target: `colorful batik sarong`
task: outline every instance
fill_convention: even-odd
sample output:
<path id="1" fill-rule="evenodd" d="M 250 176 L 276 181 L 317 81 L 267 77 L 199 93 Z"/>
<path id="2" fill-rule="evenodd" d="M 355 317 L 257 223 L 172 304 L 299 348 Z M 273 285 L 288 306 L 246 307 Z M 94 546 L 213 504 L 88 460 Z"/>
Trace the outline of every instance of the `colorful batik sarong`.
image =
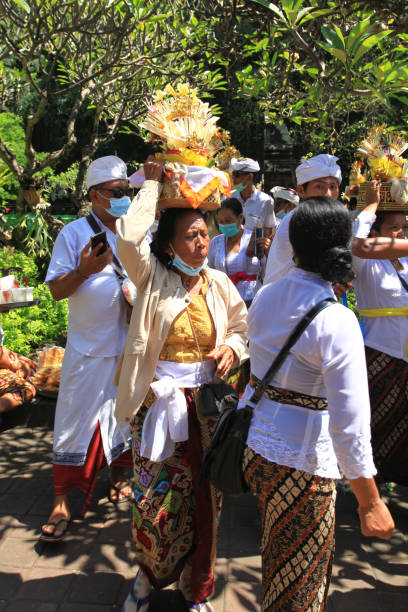
<path id="1" fill-rule="evenodd" d="M 407 486 L 408 482 L 408 363 L 401 359 L 394 358 L 382 352 L 366 347 L 366 353 L 371 409 L 371 425 L 373 454 L 378 473 L 378 480 L 385 482 L 393 482 Z"/>
<path id="2" fill-rule="evenodd" d="M 322 612 L 325 607 L 330 579 L 334 549 L 335 503 L 336 493 L 334 481 L 292 468 L 270 462 L 246 446 L 243 462 L 244 477 L 251 490 L 260 502 L 262 525 L 262 581 L 263 585 L 262 612 Z"/>
<path id="3" fill-rule="evenodd" d="M 134 494 L 132 530 L 137 552 L 137 562 L 144 571 L 155 589 L 161 589 L 179 579 L 190 587 L 193 601 L 198 603 L 210 597 L 214 590 L 214 571 L 219 517 L 221 510 L 221 494 L 207 481 L 199 482 L 203 451 L 208 445 L 216 423 L 215 419 L 198 419 L 194 390 L 185 390 L 189 423 L 189 440 L 177 443 L 173 455 L 159 464 L 140 456 L 140 444 L 142 429 L 147 407 L 143 406 L 131 423 L 133 442 L 134 480 Z"/>

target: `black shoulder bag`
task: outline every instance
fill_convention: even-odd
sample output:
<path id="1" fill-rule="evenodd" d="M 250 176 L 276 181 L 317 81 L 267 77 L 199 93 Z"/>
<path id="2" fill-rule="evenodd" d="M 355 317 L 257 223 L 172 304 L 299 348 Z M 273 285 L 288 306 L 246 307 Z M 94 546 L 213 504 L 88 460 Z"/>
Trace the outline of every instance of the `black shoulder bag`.
<path id="1" fill-rule="evenodd" d="M 113 258 L 112 265 L 114 271 L 119 281 L 121 288 L 123 298 L 125 305 L 126 319 L 129 324 L 133 308 L 133 307 L 127 300 L 123 292 L 123 281 L 127 280 L 127 276 L 123 273 L 121 264 L 113 252 L 111 257 Z M 90 226 L 95 233 L 100 233 L 101 229 L 99 225 L 93 216 L 90 213 L 86 218 Z"/>
<path id="2" fill-rule="evenodd" d="M 209 479 L 214 486 L 222 492 L 234 495 L 239 495 L 247 491 L 248 487 L 244 479 L 242 467 L 243 456 L 253 411 L 262 396 L 269 382 L 283 364 L 290 350 L 313 319 L 325 308 L 338 301 L 333 298 L 327 298 L 317 303 L 301 320 L 290 335 L 263 378 L 255 388 L 254 392 L 245 407 L 241 409 L 227 408 L 220 416 L 210 443 L 204 454 L 200 479 Z"/>

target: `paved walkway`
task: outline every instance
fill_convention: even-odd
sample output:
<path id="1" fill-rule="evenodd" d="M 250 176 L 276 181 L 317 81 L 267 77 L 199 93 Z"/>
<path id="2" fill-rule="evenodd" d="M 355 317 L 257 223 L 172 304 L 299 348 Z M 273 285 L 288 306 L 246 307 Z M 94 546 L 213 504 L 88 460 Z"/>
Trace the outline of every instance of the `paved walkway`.
<path id="1" fill-rule="evenodd" d="M 43 402 L 5 419 L 0 439 L 0 612 L 105 612 L 119 610 L 128 590 L 129 582 L 135 572 L 129 522 L 129 507 L 115 507 L 108 502 L 106 495 L 107 473 L 103 472 L 99 479 L 94 503 L 85 521 L 74 519 L 69 536 L 61 545 L 38 542 L 39 527 L 47 518 L 52 497 L 51 430 L 53 407 L 52 402 Z M 339 492 L 337 510 L 337 540 L 334 573 L 327 612 L 408 612 L 408 488 L 397 487 L 387 495 L 397 526 L 397 531 L 390 542 L 362 538 L 359 533 L 353 495 Z M 216 612 L 259 611 L 260 581 L 261 576 L 259 551 L 260 533 L 256 506 L 252 497 L 248 495 L 236 500 L 225 500 L 221 524 L 217 568 L 216 592 L 213 602 Z M 153 612 L 185 610 L 176 590 L 157 594 L 151 607 Z M 72 497 L 74 516 L 79 514 L 82 499 L 79 494 Z"/>

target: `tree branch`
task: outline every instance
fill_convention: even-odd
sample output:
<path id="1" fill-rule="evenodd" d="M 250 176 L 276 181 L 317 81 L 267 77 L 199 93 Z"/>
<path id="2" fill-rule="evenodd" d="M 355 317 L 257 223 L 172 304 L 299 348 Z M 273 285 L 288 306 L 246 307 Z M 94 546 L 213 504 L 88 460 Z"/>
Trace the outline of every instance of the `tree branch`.
<path id="1" fill-rule="evenodd" d="M 15 177 L 20 181 L 23 175 L 23 168 L 18 162 L 16 157 L 3 141 L 0 137 L 0 157 L 9 168 Z"/>

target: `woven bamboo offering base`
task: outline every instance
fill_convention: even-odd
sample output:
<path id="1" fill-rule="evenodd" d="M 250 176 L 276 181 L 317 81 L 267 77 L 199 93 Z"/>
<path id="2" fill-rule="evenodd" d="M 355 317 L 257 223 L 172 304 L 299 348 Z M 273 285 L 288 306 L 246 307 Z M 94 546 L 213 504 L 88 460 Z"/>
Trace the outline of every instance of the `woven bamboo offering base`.
<path id="1" fill-rule="evenodd" d="M 390 191 L 391 187 L 391 182 L 382 182 L 380 189 L 380 203 L 377 210 L 389 211 L 393 211 L 406 212 L 408 209 L 408 204 L 399 204 L 392 199 Z M 364 209 L 366 205 L 366 193 L 369 183 L 366 182 L 359 185 L 359 190 L 357 202 L 357 209 L 360 210 Z"/>
<path id="2" fill-rule="evenodd" d="M 165 175 L 163 183 L 163 188 L 161 196 L 158 202 L 158 209 L 175 208 L 188 208 L 195 209 L 188 200 L 184 198 L 179 189 L 178 184 L 172 181 L 167 177 Z M 215 210 L 221 207 L 221 196 L 220 192 L 217 188 L 202 202 L 198 208 L 201 210 Z"/>

